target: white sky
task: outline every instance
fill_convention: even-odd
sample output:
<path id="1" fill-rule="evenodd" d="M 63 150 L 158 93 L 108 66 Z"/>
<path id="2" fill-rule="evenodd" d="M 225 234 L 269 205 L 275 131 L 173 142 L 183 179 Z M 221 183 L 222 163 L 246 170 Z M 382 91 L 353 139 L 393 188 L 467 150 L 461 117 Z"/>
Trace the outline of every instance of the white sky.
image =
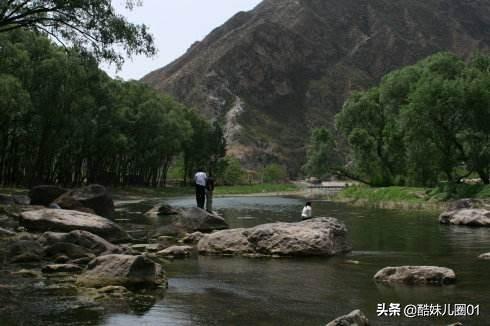
<path id="1" fill-rule="evenodd" d="M 121 71 L 116 72 L 114 67 L 109 67 L 105 64 L 101 66 L 113 77 L 117 76 L 125 79 L 139 79 L 148 73 L 169 63 L 183 54 L 196 41 L 200 41 L 215 28 L 221 25 L 239 11 L 245 11 L 253 9 L 262 0 L 143 0 L 143 6 L 134 8 L 132 12 L 125 9 L 124 0 L 111 0 L 118 11 L 126 16 L 130 22 L 147 24 L 155 39 L 155 44 L 158 50 L 157 55 L 150 59 L 142 55 L 126 61 Z"/>

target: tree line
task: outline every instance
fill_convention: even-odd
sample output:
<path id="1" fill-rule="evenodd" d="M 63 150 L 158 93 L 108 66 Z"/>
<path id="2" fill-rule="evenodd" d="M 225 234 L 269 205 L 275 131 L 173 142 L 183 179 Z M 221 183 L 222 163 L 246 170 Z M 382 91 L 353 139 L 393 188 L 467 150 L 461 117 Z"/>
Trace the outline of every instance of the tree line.
<path id="1" fill-rule="evenodd" d="M 67 48 L 57 45 L 40 33 L 16 29 L 11 31 L 0 33 L 0 167 L 0 185 L 29 185 L 43 183 L 55 183 L 69 186 L 87 182 L 96 182 L 114 185 L 137 185 L 158 186 L 166 183 L 168 169 L 176 157 L 182 157 L 185 163 L 184 177 L 188 177 L 199 166 L 212 171 L 220 164 L 225 153 L 225 144 L 222 130 L 218 124 L 210 124 L 199 117 L 190 109 L 136 81 L 113 80 L 99 69 L 97 60 L 93 55 L 75 48 Z"/>
<path id="2" fill-rule="evenodd" d="M 366 91 L 354 93 L 346 102 L 342 110 L 336 117 L 335 129 L 321 128 L 313 131 L 308 149 L 307 162 L 304 167 L 306 173 L 317 176 L 338 175 L 351 178 L 375 186 L 403 185 L 420 186 L 434 186 L 441 182 L 457 183 L 467 177 L 477 177 L 487 185 L 490 181 L 490 55 L 479 53 L 466 62 L 457 56 L 447 53 L 438 53 L 416 64 L 393 72 L 384 77 L 379 85 Z M 334 132 L 342 137 L 334 138 Z"/>

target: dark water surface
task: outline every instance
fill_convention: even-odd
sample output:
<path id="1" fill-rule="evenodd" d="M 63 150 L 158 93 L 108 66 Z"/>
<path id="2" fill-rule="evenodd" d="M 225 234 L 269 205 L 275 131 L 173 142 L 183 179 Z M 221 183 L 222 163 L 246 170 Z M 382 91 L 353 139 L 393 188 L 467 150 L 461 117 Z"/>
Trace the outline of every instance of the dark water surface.
<path id="1" fill-rule="evenodd" d="M 201 257 L 171 262 L 166 268 L 169 278 L 169 288 L 162 299 L 150 303 L 143 309 L 129 307 L 122 313 L 99 312 L 91 310 L 79 312 L 72 310 L 50 319 L 64 325 L 192 325 L 323 325 L 336 317 L 360 308 L 374 325 L 443 325 L 461 320 L 465 325 L 490 325 L 490 262 L 476 260 L 479 254 L 490 251 L 490 228 L 470 228 L 438 225 L 436 213 L 357 208 L 330 202 L 313 202 L 314 216 L 330 216 L 338 218 L 347 225 L 354 252 L 344 256 L 330 258 L 266 259 Z M 301 199 L 274 197 L 232 197 L 215 199 L 215 206 L 232 227 L 245 227 L 276 221 L 297 221 L 303 204 Z M 457 284 L 441 287 L 390 287 L 374 284 L 372 276 L 382 267 L 398 265 L 437 265 L 454 269 L 458 279 Z M 421 318 L 411 319 L 400 317 L 377 317 L 376 308 L 378 303 L 423 304 L 480 304 L 480 317 Z M 128 218 L 127 226 L 146 228 L 159 221 L 143 220 L 140 213 L 150 207 L 152 203 L 128 203 L 122 206 L 133 212 L 120 211 L 120 218 Z M 172 206 L 194 206 L 193 198 L 174 198 L 166 201 Z"/>

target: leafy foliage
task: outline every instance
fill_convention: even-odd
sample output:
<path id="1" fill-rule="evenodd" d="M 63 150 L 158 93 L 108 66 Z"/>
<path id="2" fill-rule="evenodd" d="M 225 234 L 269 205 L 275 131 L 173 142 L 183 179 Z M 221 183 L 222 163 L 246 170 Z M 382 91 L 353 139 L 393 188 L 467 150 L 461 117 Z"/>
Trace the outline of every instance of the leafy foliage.
<path id="1" fill-rule="evenodd" d="M 401 185 L 432 186 L 442 181 L 457 183 L 470 174 L 477 173 L 484 183 L 489 183 L 490 171 L 490 91 L 490 56 L 478 54 L 468 63 L 451 54 L 439 53 L 416 64 L 391 73 L 384 78 L 380 85 L 366 91 L 353 94 L 345 104 L 342 111 L 337 115 L 337 128 L 349 143 L 349 152 L 345 155 L 349 164 L 342 169 L 335 169 L 340 173 L 376 186 Z M 319 175 L 336 166 L 325 158 L 337 148 L 328 137 L 321 138 L 318 130 L 312 137 L 307 166 L 308 170 Z"/>
<path id="2" fill-rule="evenodd" d="M 175 158 L 181 155 L 184 148 L 192 153 L 200 150 L 192 141 L 201 131 L 193 129 L 198 125 L 208 125 L 189 110 L 173 100 L 156 92 L 145 85 L 135 81 L 127 82 L 111 79 L 97 67 L 97 61 L 72 49 L 68 53 L 45 37 L 18 29 L 7 33 L 0 33 L 0 122 L 2 126 L 0 133 L 0 184 L 20 184 L 53 183 L 68 185 L 92 182 L 116 185 L 143 185 L 156 186 L 165 184 L 168 170 Z"/>
<path id="3" fill-rule="evenodd" d="M 51 36 L 63 44 L 67 41 L 73 46 L 84 52 L 90 53 L 98 59 L 106 59 L 120 65 L 123 61 L 123 54 L 118 52 L 117 48 L 121 49 L 127 55 L 140 54 L 153 55 L 156 51 L 153 42 L 153 38 L 145 25 L 137 25 L 130 23 L 121 15 L 117 14 L 110 0 L 89 0 L 85 1 L 77 0 L 1 0 L 0 5 L 0 33 L 22 28 L 40 32 Z M 141 1 L 127 0 L 126 5 L 130 10 Z"/>

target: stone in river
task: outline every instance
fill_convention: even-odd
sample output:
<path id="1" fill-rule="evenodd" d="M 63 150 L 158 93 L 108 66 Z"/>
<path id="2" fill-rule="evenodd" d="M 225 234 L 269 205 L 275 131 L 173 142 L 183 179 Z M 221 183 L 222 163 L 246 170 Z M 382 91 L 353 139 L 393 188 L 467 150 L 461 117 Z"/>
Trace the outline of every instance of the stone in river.
<path id="1" fill-rule="evenodd" d="M 397 284 L 395 283 L 410 285 L 444 285 L 454 283 L 456 280 L 455 272 L 451 269 L 443 267 L 431 266 L 399 266 L 397 267 L 387 267 L 382 269 L 375 274 L 374 279 L 376 282 L 392 284 Z"/>
<path id="2" fill-rule="evenodd" d="M 483 209 L 461 209 L 457 210 L 445 212 L 440 215 L 439 220 L 441 224 L 449 224 L 460 225 L 484 227 L 490 227 L 490 211 Z"/>
<path id="3" fill-rule="evenodd" d="M 328 326 L 368 326 L 370 325 L 368 320 L 366 316 L 359 310 L 355 310 L 350 313 L 346 315 L 339 317 L 332 321 L 325 325 Z"/>

